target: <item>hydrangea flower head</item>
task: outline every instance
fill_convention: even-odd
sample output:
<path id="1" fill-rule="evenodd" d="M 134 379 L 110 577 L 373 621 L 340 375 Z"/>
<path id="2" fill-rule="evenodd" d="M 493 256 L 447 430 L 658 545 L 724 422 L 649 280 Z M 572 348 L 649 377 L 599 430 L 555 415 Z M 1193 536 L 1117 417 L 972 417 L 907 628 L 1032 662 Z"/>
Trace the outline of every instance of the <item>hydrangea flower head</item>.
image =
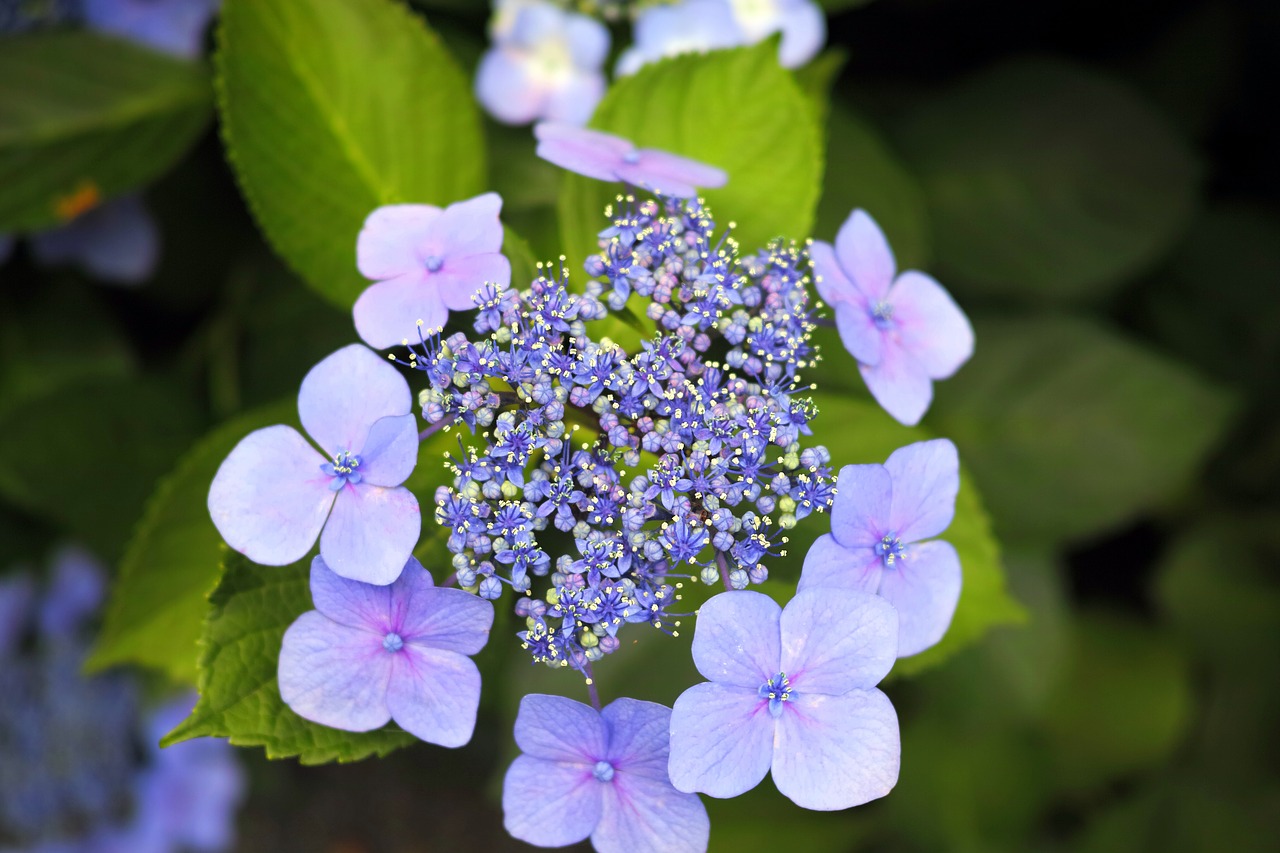
<path id="1" fill-rule="evenodd" d="M 880 598 L 859 591 L 802 590 L 783 608 L 766 595 L 746 590 L 718 594 L 701 607 L 692 646 L 695 666 L 709 681 L 689 688 L 676 700 L 671 717 L 670 779 L 677 789 L 724 798 L 737 796 L 755 787 L 770 770 L 779 791 L 802 807 L 819 810 L 845 809 L 885 795 L 896 783 L 901 758 L 897 716 L 887 697 L 875 686 L 893 667 L 898 631 L 895 609 Z"/>
<path id="2" fill-rule="evenodd" d="M 807 554 L 799 583 L 799 590 L 838 588 L 861 590 L 881 595 L 898 609 L 899 622 L 898 655 L 906 657 L 937 643 L 947 631 L 958 602 L 962 578 L 959 558 L 952 544 L 941 540 L 921 541 L 942 533 L 952 521 L 959 484 L 958 456 L 954 444 L 945 438 L 911 444 L 893 452 L 883 465 L 849 465 L 840 470 L 831 517 L 832 532 L 819 537 Z"/>
<path id="3" fill-rule="evenodd" d="M 908 270 L 897 276 L 895 259 L 881 229 L 864 210 L 854 210 L 839 230 L 835 245 L 815 241 L 810 248 L 818 292 L 835 310 L 835 321 L 843 343 L 855 360 L 871 394 L 890 415 L 908 426 L 918 423 L 932 400 L 932 380 L 950 377 L 973 354 L 974 334 L 968 319 L 941 284 L 922 272 Z"/>
<path id="4" fill-rule="evenodd" d="M 302 717 L 327 726 L 352 731 L 370 731 L 394 720 L 406 731 L 427 742 L 454 748 L 469 742 L 473 732 L 481 688 L 480 673 L 469 657 L 485 647 L 493 619 L 493 605 L 461 590 L 434 587 L 431 575 L 416 559 L 409 558 L 399 578 L 390 586 L 376 586 L 338 577 L 318 556 L 311 567 L 311 590 L 315 610 L 302 614 L 284 634 L 278 665 L 278 679 L 282 700 Z"/>
<path id="5" fill-rule="evenodd" d="M 735 22 L 744 34 L 747 43 L 754 44 L 781 30 L 782 39 L 779 51 L 779 60 L 782 67 L 793 68 L 805 64 L 821 49 L 826 39 L 826 21 L 822 9 L 812 0 L 728 0 Z"/>
<path id="6" fill-rule="evenodd" d="M 320 536 L 320 552 L 328 566 L 342 576 L 380 585 L 395 581 L 418 539 L 422 522 L 416 497 L 402 486 L 417 462 L 418 438 L 408 383 L 395 367 L 362 345 L 352 344 L 332 354 L 311 369 L 302 384 L 297 402 L 302 425 L 324 452 L 320 453 L 294 428 L 280 424 L 255 431 L 242 439 L 220 466 L 209 491 L 208 507 L 216 527 L 230 546 L 257 563 L 284 566 L 303 558 Z"/>
<path id="7" fill-rule="evenodd" d="M 590 838 L 598 853 L 635 853 L 642 850 L 669 853 L 706 850 L 710 825 L 704 806 L 695 794 L 678 792 L 667 778 L 670 710 L 662 705 L 628 698 L 617 699 L 599 712 L 584 704 L 558 696 L 531 694 L 522 699 L 515 727 L 515 739 L 523 752 L 506 773 L 503 793 L 504 823 L 511 836 L 538 846 L 561 847 Z"/>
<path id="8" fill-rule="evenodd" d="M 639 13 L 634 26 L 634 43 L 619 58 L 615 70 L 618 75 L 628 75 L 634 73 L 644 65 L 663 58 L 688 53 L 698 53 L 739 46 L 746 43 L 746 35 L 735 18 L 734 10 L 726 0 L 687 0 L 673 4 L 645 6 Z"/>
<path id="9" fill-rule="evenodd" d="M 696 196 L 699 188 L 716 188 L 724 185 L 728 178 L 723 170 L 685 157 L 654 149 L 640 149 L 627 139 L 603 132 L 558 123 L 544 122 L 535 126 L 534 132 L 538 140 L 537 155 L 570 171 L 603 181 L 620 181 L 670 197 L 681 198 Z"/>
<path id="10" fill-rule="evenodd" d="M 71 264 L 79 267 L 88 275 L 104 283 L 128 286 L 139 285 L 151 276 L 159 260 L 160 236 L 156 223 L 138 196 L 125 196 L 95 206 L 63 225 L 33 236 L 30 244 L 35 261 L 45 265 Z"/>
<path id="11" fill-rule="evenodd" d="M 75 633 L 98 609 L 104 597 L 106 584 L 101 565 L 94 556 L 79 546 L 69 545 L 59 549 L 52 560 L 52 577 L 39 610 L 39 626 L 42 634 L 52 637 L 66 636 Z"/>
<path id="12" fill-rule="evenodd" d="M 169 54 L 186 58 L 194 58 L 202 52 L 205 28 L 219 5 L 219 0 L 83 0 L 86 23 L 95 30 L 119 36 Z"/>
<path id="13" fill-rule="evenodd" d="M 609 34 L 604 25 L 590 17 L 566 11 L 548 2 L 526 4 L 517 11 L 509 31 L 494 43 L 481 60 L 476 76 L 476 94 L 479 101 L 496 119 L 511 124 L 524 124 L 541 119 L 584 125 L 607 88 L 602 66 L 609 49 Z"/>
<path id="14" fill-rule="evenodd" d="M 378 208 L 368 216 L 357 239 L 357 264 L 362 275 L 375 281 L 356 301 L 353 314 L 357 332 L 371 347 L 382 349 L 399 344 L 407 338 L 418 339 L 418 321 L 428 329 L 443 327 L 450 311 L 473 309 L 472 297 L 486 282 L 505 287 L 510 282 L 510 263 L 500 252 L 504 233 L 499 218 L 502 200 L 496 193 L 487 193 L 443 208 L 422 204 L 389 205 Z"/>

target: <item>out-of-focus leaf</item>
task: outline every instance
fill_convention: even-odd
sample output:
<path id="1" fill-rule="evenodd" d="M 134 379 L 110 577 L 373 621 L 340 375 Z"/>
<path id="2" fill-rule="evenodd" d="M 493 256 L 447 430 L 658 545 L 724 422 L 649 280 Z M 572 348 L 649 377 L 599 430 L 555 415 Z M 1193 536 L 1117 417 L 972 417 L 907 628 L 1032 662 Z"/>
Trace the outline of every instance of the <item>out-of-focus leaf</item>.
<path id="1" fill-rule="evenodd" d="M 145 184 L 172 166 L 206 126 L 212 107 L 206 69 L 120 40 L 83 32 L 52 32 L 5 39 L 0 55 L 0 187 L 0 230 L 39 230 L 65 222 L 101 201 Z"/>
<path id="2" fill-rule="evenodd" d="M 1060 60 L 1032 59 L 1007 62 L 981 73 L 911 112 L 900 131 L 905 154 L 921 181 L 928 200 L 937 258 L 947 281 L 963 292 L 1012 297 L 1033 303 L 1098 297 L 1160 259 L 1187 224 L 1195 205 L 1200 169 L 1191 152 L 1164 119 L 1121 83 Z"/>
<path id="3" fill-rule="evenodd" d="M 825 50 L 807 64 L 793 71 L 796 82 L 802 91 L 809 99 L 818 127 L 824 126 L 829 112 L 831 89 L 848 59 L 847 51 L 839 47 Z"/>
<path id="4" fill-rule="evenodd" d="M 444 205 L 484 190 L 485 154 L 478 116 L 469 85 L 436 35 L 395 0 L 227 0 L 223 7 L 218 66 L 219 106 L 229 155 L 253 212 L 274 247 L 312 287 L 340 307 L 349 308 L 365 285 L 355 268 L 354 243 L 365 218 L 379 205 L 408 202 Z"/>

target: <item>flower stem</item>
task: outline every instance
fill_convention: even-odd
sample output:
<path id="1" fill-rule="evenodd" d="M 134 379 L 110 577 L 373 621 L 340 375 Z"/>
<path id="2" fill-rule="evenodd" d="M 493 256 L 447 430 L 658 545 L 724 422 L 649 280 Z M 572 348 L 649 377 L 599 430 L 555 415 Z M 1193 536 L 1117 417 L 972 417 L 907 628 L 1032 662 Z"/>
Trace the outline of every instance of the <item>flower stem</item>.
<path id="1" fill-rule="evenodd" d="M 723 553 L 717 550 L 716 555 L 716 562 L 719 569 L 721 579 L 726 591 L 732 591 L 733 588 L 731 584 L 729 575 L 730 573 L 728 565 Z"/>
<path id="2" fill-rule="evenodd" d="M 592 706 L 598 713 L 601 709 L 601 704 L 596 685 L 592 673 L 591 664 L 588 662 L 585 667 L 586 683 L 588 690 L 589 698 Z"/>
<path id="3" fill-rule="evenodd" d="M 440 430 L 453 424 L 456 419 L 456 415 L 449 415 L 438 422 L 434 424 L 430 425 L 419 433 L 419 441 L 423 442 Z"/>

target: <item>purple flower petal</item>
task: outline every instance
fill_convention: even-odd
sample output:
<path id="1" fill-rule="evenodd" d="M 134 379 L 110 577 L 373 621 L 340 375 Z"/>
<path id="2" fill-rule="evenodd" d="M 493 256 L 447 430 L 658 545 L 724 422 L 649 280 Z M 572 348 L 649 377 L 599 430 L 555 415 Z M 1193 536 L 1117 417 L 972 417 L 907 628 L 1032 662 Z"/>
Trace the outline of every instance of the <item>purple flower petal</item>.
<path id="1" fill-rule="evenodd" d="M 729 687 L 714 683 L 702 683 L 687 689 L 676 701 L 672 712 L 669 772 L 672 784 L 680 791 L 705 793 L 720 799 L 737 796 L 753 788 L 763 780 L 773 759 L 774 721 L 768 710 L 768 703 L 759 699 L 757 688 Z M 727 595 L 742 596 L 748 593 L 736 592 Z"/>
<path id="2" fill-rule="evenodd" d="M 637 853 L 642 850 L 657 853 L 686 853 L 690 851 L 705 851 L 709 838 L 709 820 L 704 806 L 696 794 L 678 792 L 668 780 L 630 774 L 619 771 L 610 784 L 602 785 L 602 813 L 598 825 L 590 837 L 597 853 Z"/>
<path id="3" fill-rule="evenodd" d="M 831 244 L 820 241 L 814 241 L 807 247 L 814 269 L 814 284 L 821 298 L 833 306 L 842 302 L 851 302 L 862 305 L 866 305 L 866 299 L 844 272 L 836 256 L 835 249 Z"/>
<path id="4" fill-rule="evenodd" d="M 107 283 L 126 285 L 138 285 L 152 275 L 159 258 L 160 242 L 158 227 L 138 197 L 127 196 L 104 203 L 65 225 L 32 237 L 31 247 L 37 260 L 44 264 L 77 263 L 88 275 Z"/>
<path id="5" fill-rule="evenodd" d="M 805 64 L 820 51 L 826 40 L 826 19 L 824 13 L 815 3 L 809 2 L 788 3 L 779 13 L 783 36 L 779 52 L 779 61 L 782 66 L 788 68 L 795 68 Z"/>
<path id="6" fill-rule="evenodd" d="M 213 522 L 229 545 L 255 562 L 268 565 L 287 565 L 304 557 L 319 535 L 334 502 L 334 494 L 328 487 L 330 478 L 319 469 L 326 460 L 292 427 L 278 425 L 255 431 L 241 440 L 220 466 L 209 491 L 208 508 Z"/>
<path id="7" fill-rule="evenodd" d="M 746 36 L 734 18 L 731 7 L 723 0 L 686 0 L 672 5 L 647 6 L 640 13 L 633 28 L 634 46 L 620 57 L 616 70 L 619 76 L 633 73 L 645 64 L 669 56 L 738 46 L 746 43 Z"/>
<path id="8" fill-rule="evenodd" d="M 617 165 L 625 155 L 636 150 L 634 144 L 627 140 L 610 134 L 555 122 L 542 122 L 534 126 L 534 134 L 538 141 L 537 156 L 570 171 L 600 180 L 609 181 L 616 180 L 615 171 Z"/>
<path id="9" fill-rule="evenodd" d="M 499 218 L 503 199 L 496 193 L 490 192 L 449 205 L 429 227 L 421 245 L 428 254 L 447 259 L 468 257 L 473 255 L 492 254 L 500 252 L 503 240 L 503 229 Z M 477 288 L 484 282 L 477 282 Z"/>
<path id="10" fill-rule="evenodd" d="M 441 208 L 423 204 L 400 204 L 381 206 L 368 215 L 357 239 L 357 265 L 361 275 L 373 280 L 393 279 L 406 274 L 422 272 L 424 256 L 420 244 L 423 236 L 442 213 Z"/>
<path id="11" fill-rule="evenodd" d="M 286 631 L 282 643 L 278 667 L 278 680 L 282 699 L 294 712 L 311 721 L 349 731 L 367 731 L 381 727 L 391 719 L 386 700 L 388 682 L 392 674 L 392 659 L 382 644 L 384 639 L 374 632 L 339 625 L 315 610 L 301 615 Z"/>
<path id="12" fill-rule="evenodd" d="M 968 318 L 945 289 L 928 275 L 915 271 L 906 271 L 895 281 L 890 296 L 895 318 L 899 326 L 902 345 L 934 380 L 948 378 L 973 355 L 974 333 Z"/>
<path id="13" fill-rule="evenodd" d="M 523 57 L 511 49 L 501 46 L 496 46 L 489 49 L 483 56 L 477 69 L 475 83 L 475 96 L 488 113 L 501 122 L 516 125 L 527 124 L 543 116 L 547 93 L 529 71 Z"/>
<path id="14" fill-rule="evenodd" d="M 591 708 L 568 698 L 541 694 L 529 694 L 522 698 L 514 729 L 514 738 L 521 751 L 532 757 L 560 763 L 581 763 L 589 769 L 608 752 L 608 733 L 600 715 Z"/>
<path id="15" fill-rule="evenodd" d="M 835 249 L 839 263 L 846 275 L 869 301 L 876 302 L 885 299 L 895 275 L 896 264 L 893 254 L 882 231 L 872 218 L 863 210 L 855 209 L 841 227 L 837 235 Z"/>
<path id="16" fill-rule="evenodd" d="M 399 576 L 417 542 L 421 529 L 421 516 L 416 496 L 403 487 L 389 489 L 365 484 L 352 485 L 348 484 L 338 493 L 333 510 L 321 536 L 320 552 L 329 568 L 344 577 L 372 584 L 389 584 Z"/>
<path id="17" fill-rule="evenodd" d="M 365 289 L 353 306 L 353 319 L 358 334 L 368 345 L 377 349 L 385 349 L 397 345 L 406 340 L 417 344 L 419 336 L 418 320 L 424 330 L 440 329 L 447 322 L 448 310 L 439 291 L 425 284 L 425 273 L 412 272 L 396 278 L 376 283 Z"/>
<path id="18" fill-rule="evenodd" d="M 892 341 L 886 341 L 880 362 L 874 366 L 859 364 L 859 370 L 870 392 L 884 410 L 901 423 L 908 426 L 917 424 L 929 406 L 932 398 L 932 383 L 924 369 L 911 356 Z"/>
<path id="19" fill-rule="evenodd" d="M 414 414 L 385 417 L 375 421 L 362 448 L 358 452 L 361 462 L 359 470 L 363 482 L 378 486 L 391 487 L 398 486 L 408 478 L 416 464 L 419 447 L 417 424 Z"/>
<path id="20" fill-rule="evenodd" d="M 798 591 L 783 611 L 780 624 L 782 647 L 781 671 L 788 675 L 793 689 L 799 693 L 841 695 L 851 690 L 872 688 L 887 675 L 897 657 L 898 641 L 898 615 L 887 601 L 871 593 L 823 588 Z"/>
<path id="21" fill-rule="evenodd" d="M 849 548 L 874 546 L 887 531 L 885 527 L 889 517 L 895 483 L 890 472 L 884 466 L 876 464 L 846 465 L 839 472 L 836 487 L 836 495 L 831 511 L 833 537 L 841 544 Z"/>
<path id="22" fill-rule="evenodd" d="M 545 104 L 544 117 L 550 121 L 579 125 L 587 123 L 605 92 L 607 85 L 604 75 L 600 73 L 579 72 L 574 74 L 559 88 L 549 94 Z"/>
<path id="23" fill-rule="evenodd" d="M 361 344 L 352 344 L 337 351 L 314 366 L 304 378 L 299 392 L 298 407 L 303 427 L 324 451 L 332 456 L 344 451 L 356 453 L 363 447 L 374 423 L 382 417 L 404 415 L 412 411 L 412 398 L 407 380 L 386 360 Z"/>
<path id="24" fill-rule="evenodd" d="M 905 446 L 894 451 L 883 466 L 892 477 L 893 487 L 892 505 L 887 520 L 889 529 L 905 543 L 920 541 L 938 535 L 948 527 L 953 519 L 959 484 L 958 454 L 955 445 L 947 439 L 934 439 Z"/>
<path id="25" fill-rule="evenodd" d="M 331 620 L 341 625 L 369 631 L 384 636 L 398 625 L 397 612 L 393 607 L 393 589 L 402 584 L 407 585 L 432 587 L 431 577 L 416 559 L 410 557 L 395 585 L 379 586 L 348 579 L 337 574 L 327 566 L 322 557 L 318 556 L 312 560 L 310 575 L 310 590 L 315 609 Z"/>
<path id="26" fill-rule="evenodd" d="M 609 32 L 606 26 L 593 18 L 578 14 L 567 14 L 564 21 L 565 37 L 573 63 L 579 69 L 599 72 L 609 52 L 611 42 Z"/>
<path id="27" fill-rule="evenodd" d="M 771 597 L 750 590 L 719 593 L 707 601 L 699 610 L 692 647 L 693 660 L 700 673 L 711 681 L 748 688 L 753 691 L 778 672 L 781 655 L 778 630 L 781 608 Z"/>
<path id="28" fill-rule="evenodd" d="M 431 647 L 467 655 L 476 654 L 486 645 L 494 617 L 494 609 L 491 603 L 467 592 L 455 589 L 401 586 L 405 579 L 403 575 L 393 586 L 393 599 L 398 611 L 405 614 L 396 622 L 406 645 Z M 412 577 L 426 573 L 412 572 Z"/>
<path id="29" fill-rule="evenodd" d="M 879 594 L 896 607 L 899 615 L 898 656 L 903 657 L 915 654 L 937 643 L 945 634 L 955 613 L 961 591 L 962 575 L 958 554 L 949 542 L 935 540 L 909 546 L 905 557 L 895 570 L 884 571 Z"/>
<path id="30" fill-rule="evenodd" d="M 841 696 L 802 694 L 796 696 L 779 719 L 772 771 L 778 790 L 801 807 L 816 810 L 837 810 L 859 805 L 887 794 L 897 782 L 900 763 L 900 741 L 896 714 L 887 697 L 878 690 L 856 690 Z"/>
<path id="31" fill-rule="evenodd" d="M 606 724 L 610 736 L 607 753 L 616 770 L 658 780 L 669 787 L 668 766 L 671 709 L 657 703 L 627 698 L 619 698 L 604 708 L 600 715 Z"/>
<path id="32" fill-rule="evenodd" d="M 474 730 L 481 689 L 481 675 L 470 658 L 455 652 L 407 644 L 399 652 L 388 653 L 393 662 L 392 672 L 386 695 L 386 704 L 393 720 L 404 729 L 424 741 L 447 747 L 459 747 L 469 742 Z M 434 593 L 451 592 L 466 595 L 458 590 L 438 590 Z"/>
<path id="33" fill-rule="evenodd" d="M 445 307 L 452 311 L 470 310 L 476 308 L 472 297 L 487 283 L 494 283 L 504 287 L 510 284 L 511 270 L 509 259 L 497 252 L 490 254 L 483 254 L 447 259 L 439 272 L 428 277 L 428 286 L 435 290 Z"/>
<path id="34" fill-rule="evenodd" d="M 689 158 L 654 149 L 641 149 L 638 153 L 638 161 L 634 164 L 623 162 L 614 170 L 617 178 L 637 186 L 641 186 L 668 196 L 689 197 L 697 195 L 699 187 L 708 188 L 723 187 L 727 182 L 728 176 L 723 170 Z"/>
<path id="35" fill-rule="evenodd" d="M 798 586 L 799 590 L 822 587 L 857 590 L 874 593 L 878 590 L 884 560 L 869 546 L 846 548 L 838 543 L 831 534 L 824 534 L 817 539 L 806 554 Z"/>
<path id="36" fill-rule="evenodd" d="M 515 838 L 537 846 L 561 847 L 586 839 L 600 823 L 604 785 L 593 777 L 590 764 L 564 763 L 522 755 L 515 759 L 504 779 L 503 794 L 504 828 Z"/>
<path id="37" fill-rule="evenodd" d="M 851 301 L 836 304 L 834 309 L 836 326 L 845 349 L 860 363 L 874 366 L 880 363 L 883 356 L 884 344 L 884 336 L 865 305 L 859 305 Z"/>

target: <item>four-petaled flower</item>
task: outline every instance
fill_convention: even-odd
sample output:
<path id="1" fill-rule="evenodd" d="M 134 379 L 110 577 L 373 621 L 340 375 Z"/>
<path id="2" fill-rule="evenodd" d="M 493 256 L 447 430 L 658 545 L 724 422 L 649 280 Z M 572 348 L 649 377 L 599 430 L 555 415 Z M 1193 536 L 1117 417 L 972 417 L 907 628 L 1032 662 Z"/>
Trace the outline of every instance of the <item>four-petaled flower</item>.
<path id="1" fill-rule="evenodd" d="M 646 64 L 667 57 L 694 52 L 700 53 L 712 50 L 735 47 L 745 43 L 746 36 L 735 20 L 733 10 L 725 0 L 686 0 L 675 4 L 646 6 L 639 12 L 634 25 L 634 43 L 619 56 L 615 71 L 620 76 L 634 73 Z"/>
<path id="2" fill-rule="evenodd" d="M 621 181 L 665 196 L 681 198 L 697 195 L 698 187 L 713 188 L 722 186 L 728 181 L 724 170 L 684 157 L 655 149 L 639 149 L 631 141 L 611 134 L 560 123 L 541 122 L 533 129 L 538 140 L 537 154 L 544 159 L 570 171 L 603 181 Z"/>
<path id="3" fill-rule="evenodd" d="M 755 787 L 770 770 L 779 791 L 804 808 L 836 811 L 886 795 L 896 782 L 901 759 L 897 716 L 887 697 L 874 686 L 889 672 L 895 659 L 898 629 L 894 608 L 881 598 L 855 590 L 802 590 L 783 608 L 765 594 L 737 590 L 713 596 L 700 610 L 692 646 L 695 666 L 710 681 L 690 687 L 676 700 L 671 717 L 670 778 L 676 789 L 724 798 L 737 796 Z"/>
<path id="4" fill-rule="evenodd" d="M 807 554 L 799 583 L 800 590 L 832 587 L 863 590 L 883 596 L 899 610 L 898 656 L 911 656 L 937 643 L 947 631 L 958 602 L 962 578 L 959 558 L 952 544 L 939 540 L 920 542 L 943 532 L 952 521 L 959 484 L 958 456 L 954 444 L 944 438 L 911 444 L 893 452 L 884 464 L 846 465 L 839 473 L 836 496 L 831 511 L 831 533 L 820 536 Z"/>
<path id="5" fill-rule="evenodd" d="M 496 193 L 488 193 L 441 208 L 424 204 L 387 205 L 374 210 L 366 220 L 357 240 L 357 266 L 364 276 L 375 281 L 356 301 L 353 312 L 355 326 L 363 341 L 380 350 L 408 340 L 418 342 L 418 320 L 427 330 L 444 326 L 450 311 L 474 309 L 473 295 L 488 283 L 505 287 L 510 284 L 511 263 L 500 252 L 504 235 L 499 216 L 502 200 Z"/>
<path id="6" fill-rule="evenodd" d="M 915 270 L 896 275 L 895 259 L 881 229 L 866 212 L 855 209 L 838 231 L 835 246 L 816 241 L 810 247 L 818 292 L 835 310 L 835 319 L 843 344 L 859 364 L 859 369 L 872 395 L 891 416 L 908 426 L 918 423 L 932 400 L 932 380 L 950 377 L 973 354 L 974 336 L 970 322 L 945 289 L 931 277 Z"/>
<path id="7" fill-rule="evenodd" d="M 322 456 L 293 427 L 278 425 L 258 430 L 243 438 L 221 465 L 209 491 L 208 506 L 213 521 L 229 545 L 257 563 L 285 566 L 304 557 L 320 535 L 320 552 L 329 566 L 340 575 L 378 585 L 395 581 L 418 539 L 422 522 L 416 497 L 402 485 L 417 464 L 418 438 L 409 385 L 396 368 L 362 345 L 354 344 L 337 351 L 312 368 L 301 385 L 298 402 L 301 424 L 326 454 Z"/>
<path id="8" fill-rule="evenodd" d="M 531 694 L 522 698 L 514 732 L 516 741 L 523 752 L 510 767 L 504 780 L 503 803 L 506 830 L 514 837 L 538 846 L 559 847 L 590 838 L 598 853 L 636 853 L 641 850 L 675 853 L 706 850 L 710 824 L 704 806 L 695 794 L 678 792 L 668 779 L 669 709 L 659 704 L 626 698 L 617 699 L 599 712 L 579 702 L 557 696 Z"/>
<path id="9" fill-rule="evenodd" d="M 419 739 L 447 747 L 458 747 L 471 740 L 482 686 L 479 671 L 470 657 L 485 646 L 493 619 L 492 605 L 462 590 L 435 587 L 430 574 L 415 558 L 409 558 L 398 580 L 389 586 L 374 586 L 338 577 L 319 556 L 312 563 L 310 584 L 315 610 L 302 614 L 285 633 L 279 657 L 278 678 L 282 699 L 301 717 L 330 727 L 359 732 L 377 729 L 392 720 Z"/>

